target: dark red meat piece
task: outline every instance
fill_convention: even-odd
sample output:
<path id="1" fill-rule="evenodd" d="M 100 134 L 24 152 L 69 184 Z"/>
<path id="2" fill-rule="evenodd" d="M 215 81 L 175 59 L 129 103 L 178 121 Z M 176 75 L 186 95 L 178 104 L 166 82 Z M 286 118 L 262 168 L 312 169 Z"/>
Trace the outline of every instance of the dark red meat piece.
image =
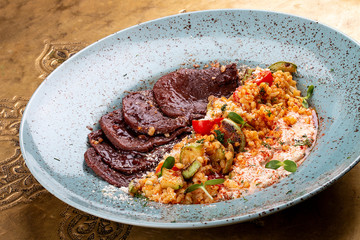
<path id="1" fill-rule="evenodd" d="M 174 144 L 181 139 L 177 138 L 169 143 L 155 148 L 151 152 L 145 153 L 141 153 L 133 151 L 116 150 L 111 144 L 109 144 L 101 129 L 89 134 L 89 140 L 92 147 L 85 152 L 85 160 L 88 166 L 99 176 L 109 183 L 118 187 L 127 186 L 132 179 L 139 178 L 148 171 L 153 171 L 156 166 L 163 156 L 171 150 Z"/>
<path id="2" fill-rule="evenodd" d="M 116 148 L 124 150 L 131 150 L 141 152 L 148 152 L 156 146 L 164 145 L 170 142 L 183 133 L 190 132 L 192 128 L 188 127 L 180 128 L 170 134 L 168 137 L 159 135 L 160 136 L 153 136 L 139 135 L 129 128 L 125 122 L 123 118 L 121 109 L 119 109 L 114 111 L 103 116 L 100 120 L 100 124 L 102 129 L 106 136 L 109 140 Z"/>
<path id="3" fill-rule="evenodd" d="M 125 122 L 134 130 L 137 132 L 147 134 L 149 135 L 170 133 L 174 131 L 179 128 L 184 127 L 188 125 L 190 121 L 184 116 L 175 118 L 171 118 L 166 116 L 161 112 L 156 103 L 153 94 L 151 90 L 141 91 L 132 93 L 123 98 L 122 103 L 123 114 Z M 153 126 L 154 132 L 149 131 Z"/>
<path id="4" fill-rule="evenodd" d="M 196 118 L 202 118 L 206 113 L 206 108 L 208 101 L 208 97 L 212 95 L 218 97 L 223 96 L 228 97 L 238 87 L 238 72 L 235 64 L 227 65 L 222 73 L 221 68 L 199 69 L 181 69 L 161 77 L 155 84 L 153 90 L 155 99 L 159 107 L 164 114 L 170 117 L 189 116 L 191 119 Z"/>
<path id="5" fill-rule="evenodd" d="M 112 168 L 126 174 L 130 174 L 149 168 L 156 163 L 156 159 L 150 158 L 146 159 L 146 154 L 133 151 L 118 150 L 111 145 L 106 138 L 101 129 L 97 131 L 93 132 L 88 135 L 89 141 L 91 145 L 101 157 L 105 163 L 107 163 Z"/>
<path id="6" fill-rule="evenodd" d="M 86 163 L 95 173 L 95 174 L 99 176 L 105 180 L 109 183 L 117 187 L 119 187 L 128 186 L 128 185 L 132 179 L 138 178 L 142 176 L 144 172 L 138 172 L 131 175 L 126 175 L 113 169 L 103 161 L 100 155 L 98 155 L 94 148 L 89 148 L 85 153 L 84 155 Z"/>

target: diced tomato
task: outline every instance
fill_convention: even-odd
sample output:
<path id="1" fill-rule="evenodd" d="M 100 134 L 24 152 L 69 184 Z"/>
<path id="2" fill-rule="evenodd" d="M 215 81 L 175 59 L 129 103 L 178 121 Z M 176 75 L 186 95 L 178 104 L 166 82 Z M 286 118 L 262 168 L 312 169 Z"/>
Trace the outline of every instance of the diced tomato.
<path id="1" fill-rule="evenodd" d="M 196 133 L 203 135 L 209 135 L 215 124 L 220 124 L 220 122 L 224 119 L 222 118 L 215 118 L 217 119 L 205 120 L 193 120 L 192 123 L 193 128 Z"/>
<path id="2" fill-rule="evenodd" d="M 240 95 L 239 97 L 242 86 L 240 86 L 234 91 L 233 96 L 233 100 L 236 102 L 240 102 Z"/>
<path id="3" fill-rule="evenodd" d="M 263 71 L 261 72 L 260 72 L 256 80 L 255 81 L 256 84 L 259 85 L 264 82 L 268 83 L 270 87 L 272 85 L 273 81 L 273 77 L 271 71 Z"/>
<path id="4" fill-rule="evenodd" d="M 177 171 L 181 170 L 179 169 L 178 169 L 175 165 L 172 169 L 172 170 Z"/>

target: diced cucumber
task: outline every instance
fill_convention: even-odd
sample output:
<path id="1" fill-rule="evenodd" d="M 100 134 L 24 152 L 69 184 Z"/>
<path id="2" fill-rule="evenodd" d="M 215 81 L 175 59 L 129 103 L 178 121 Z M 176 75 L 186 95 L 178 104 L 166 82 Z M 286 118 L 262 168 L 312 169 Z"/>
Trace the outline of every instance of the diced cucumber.
<path id="1" fill-rule="evenodd" d="M 221 144 L 220 143 L 220 148 L 218 148 L 213 152 L 215 153 L 210 154 L 209 157 L 212 162 L 214 161 L 218 162 L 216 161 L 220 161 L 224 159 L 225 159 L 225 147 Z"/>
<path id="2" fill-rule="evenodd" d="M 226 119 L 223 119 L 221 123 L 220 130 L 224 135 L 224 144 L 226 145 L 230 145 L 227 143 L 230 143 L 234 145 L 239 151 L 243 151 L 246 143 L 245 136 L 242 131 L 240 127 L 233 121 L 229 119 L 225 118 Z"/>
<path id="3" fill-rule="evenodd" d="M 255 71 L 253 70 L 255 69 L 249 68 L 247 69 L 246 69 L 245 73 L 242 79 L 241 80 L 243 83 L 253 75 L 251 74 Z"/>
<path id="4" fill-rule="evenodd" d="M 199 170 L 202 165 L 199 161 L 195 160 L 189 167 L 182 171 L 182 174 L 185 179 L 189 179 L 193 177 L 198 170 Z"/>
<path id="5" fill-rule="evenodd" d="M 133 181 L 135 180 L 133 180 L 129 183 L 128 188 L 129 193 L 136 194 L 138 192 L 139 188 L 135 182 Z"/>
<path id="6" fill-rule="evenodd" d="M 229 152 L 231 153 L 225 156 L 227 156 L 226 160 L 226 164 L 224 169 L 222 171 L 223 174 L 226 174 L 230 172 L 230 169 L 233 163 L 234 153 L 234 149 L 232 145 L 233 144 L 228 144 L 227 151 L 228 152 Z"/>
<path id="7" fill-rule="evenodd" d="M 177 173 L 173 170 L 164 168 L 163 171 L 162 177 L 160 179 L 160 184 L 162 188 L 167 188 L 169 187 L 174 189 L 175 190 L 179 189 L 184 185 L 184 181 L 182 175 Z"/>
<path id="8" fill-rule="evenodd" d="M 284 72 L 296 73 L 295 72 L 297 71 L 297 67 L 294 63 L 282 61 L 280 61 L 273 64 L 268 67 L 272 72 L 276 72 L 276 71 L 280 70 Z"/>
<path id="9" fill-rule="evenodd" d="M 182 147 L 180 154 L 180 162 L 185 166 L 189 166 L 193 161 L 197 159 L 197 157 L 202 157 L 204 154 L 205 148 L 204 150 L 203 144 L 199 143 L 191 143 Z"/>

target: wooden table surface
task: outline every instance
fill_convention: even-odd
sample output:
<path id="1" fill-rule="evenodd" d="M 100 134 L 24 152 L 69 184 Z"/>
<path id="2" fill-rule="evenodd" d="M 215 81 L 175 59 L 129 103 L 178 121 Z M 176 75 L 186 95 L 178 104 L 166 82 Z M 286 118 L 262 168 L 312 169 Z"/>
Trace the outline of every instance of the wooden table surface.
<path id="1" fill-rule="evenodd" d="M 126 0 L 89 1 L 81 0 L 38 0 L 26 1 L 0 0 L 0 142 L 0 235 L 0 239 L 182 239 L 342 239 L 360 239 L 360 187 L 359 182 L 360 164 L 329 188 L 308 200 L 288 209 L 254 221 L 216 228 L 195 230 L 164 230 L 138 227 L 104 220 L 74 209 L 51 195 L 34 179 L 25 165 L 20 152 L 18 137 L 18 129 L 24 107 L 33 93 L 47 75 L 71 55 L 91 43 L 113 33 L 136 24 L 161 17 L 176 14 L 183 10 L 188 12 L 202 10 L 231 8 L 268 10 L 288 13 L 316 20 L 343 32 L 360 42 L 360 0 L 304 0 L 288 1 L 282 0 L 264 1 L 225 0 L 221 1 L 212 0 L 180 1 L 140 0 L 136 1 Z M 58 56 L 52 55 L 54 51 L 61 50 Z"/>

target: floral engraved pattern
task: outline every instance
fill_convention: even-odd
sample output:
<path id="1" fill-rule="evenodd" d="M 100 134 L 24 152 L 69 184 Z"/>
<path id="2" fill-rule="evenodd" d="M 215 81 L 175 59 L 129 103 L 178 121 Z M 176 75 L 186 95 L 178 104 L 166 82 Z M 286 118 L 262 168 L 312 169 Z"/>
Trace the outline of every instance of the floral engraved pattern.
<path id="1" fill-rule="evenodd" d="M 65 240 L 88 240 L 92 239 L 111 240 L 123 240 L 127 239 L 130 233 L 132 226 L 114 222 L 93 216 L 75 209 L 69 206 L 66 210 L 61 216 L 65 218 L 61 223 L 60 230 L 59 228 L 60 239 Z"/>
<path id="2" fill-rule="evenodd" d="M 47 77 L 53 70 L 66 60 L 72 56 L 87 45 L 84 43 L 55 43 L 45 40 L 45 45 L 43 51 L 36 61 L 35 65 L 40 73 L 39 77 L 43 79 Z"/>
<path id="3" fill-rule="evenodd" d="M 6 209 L 21 203 L 30 202 L 32 199 L 45 191 L 43 187 L 35 180 L 26 166 L 21 154 L 19 143 L 19 130 L 22 114 L 28 101 L 29 100 L 14 96 L 13 99 L 0 99 L 0 141 L 2 147 L 11 147 L 11 152 L 7 149 L 2 151 L 0 157 L 0 210 Z"/>

